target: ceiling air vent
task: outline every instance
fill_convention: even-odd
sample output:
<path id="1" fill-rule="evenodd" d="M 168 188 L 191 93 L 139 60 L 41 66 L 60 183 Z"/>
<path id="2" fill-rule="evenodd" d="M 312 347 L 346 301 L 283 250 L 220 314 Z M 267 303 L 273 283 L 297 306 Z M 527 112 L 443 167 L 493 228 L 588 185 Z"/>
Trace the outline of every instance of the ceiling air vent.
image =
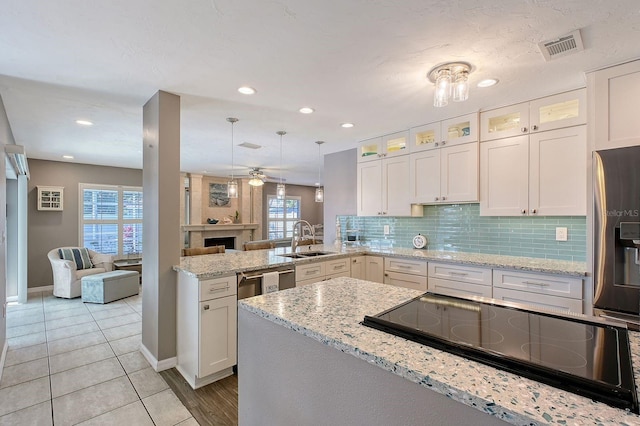
<path id="1" fill-rule="evenodd" d="M 261 145 L 259 145 L 247 142 L 244 142 L 238 145 L 238 146 L 250 149 L 257 149 L 261 148 Z"/>
<path id="2" fill-rule="evenodd" d="M 571 33 L 552 40 L 545 41 L 538 43 L 540 50 L 546 61 L 569 55 L 584 50 L 583 43 L 580 34 L 580 30 L 576 30 Z"/>

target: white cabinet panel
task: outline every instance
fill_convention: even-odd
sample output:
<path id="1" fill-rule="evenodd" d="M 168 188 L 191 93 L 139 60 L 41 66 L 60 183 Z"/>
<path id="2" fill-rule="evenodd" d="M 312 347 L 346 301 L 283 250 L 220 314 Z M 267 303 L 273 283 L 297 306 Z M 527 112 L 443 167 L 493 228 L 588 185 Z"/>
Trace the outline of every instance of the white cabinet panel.
<path id="1" fill-rule="evenodd" d="M 492 270 L 487 268 L 459 265 L 433 262 L 429 262 L 428 267 L 428 274 L 430 278 L 434 278 L 459 281 L 475 284 L 489 286 L 492 284 Z"/>
<path id="2" fill-rule="evenodd" d="M 366 279 L 365 256 L 356 256 L 351 258 L 351 267 L 350 269 L 351 273 L 351 277 L 354 278 L 364 280 Z"/>
<path id="3" fill-rule="evenodd" d="M 332 260 L 328 260 L 325 262 L 325 273 L 328 277 L 328 275 L 342 274 L 348 274 L 345 276 L 350 276 L 350 258 L 342 258 L 340 259 Z"/>
<path id="4" fill-rule="evenodd" d="M 308 281 L 313 279 L 317 279 L 321 280 L 324 279 L 326 273 L 325 270 L 325 263 L 320 261 L 315 261 L 317 262 L 308 263 L 300 265 L 296 265 L 295 269 L 296 279 L 296 284 L 300 281 Z"/>
<path id="5" fill-rule="evenodd" d="M 397 257 L 384 257 L 384 268 L 385 272 L 393 272 L 427 276 L 427 261 L 411 260 Z"/>
<path id="6" fill-rule="evenodd" d="M 587 215 L 587 142 L 585 126 L 576 126 L 568 128 L 534 134 L 530 135 L 529 214 L 546 215 Z"/>
<path id="7" fill-rule="evenodd" d="M 555 275 L 551 275 L 501 270 L 494 270 L 493 279 L 493 286 L 497 287 L 523 291 L 533 293 L 545 294 L 555 296 L 572 298 L 581 300 L 583 295 L 583 280 L 579 278 Z"/>
<path id="8" fill-rule="evenodd" d="M 513 216 L 526 214 L 528 207 L 528 136 L 519 136 L 510 138 L 481 143 L 480 148 L 480 215 Z"/>
<path id="9" fill-rule="evenodd" d="M 408 154 L 409 150 L 408 144 L 409 140 L 409 131 L 404 131 L 398 132 L 388 135 L 382 137 L 382 153 L 383 157 L 391 157 L 401 155 Z"/>
<path id="10" fill-rule="evenodd" d="M 430 150 L 416 153 L 410 155 L 410 184 L 411 202 L 425 204 L 438 202 L 440 198 L 440 150 Z"/>
<path id="11" fill-rule="evenodd" d="M 409 156 L 405 155 L 400 157 L 385 158 L 381 160 L 359 163 L 357 180 L 358 188 L 358 194 L 357 207 L 359 216 L 377 216 L 381 215 L 398 216 L 411 216 L 411 206 L 409 192 Z"/>
<path id="12" fill-rule="evenodd" d="M 531 101 L 529 105 L 530 123 L 530 132 L 532 133 L 586 124 L 587 107 L 586 94 L 586 89 L 581 89 L 541 98 Z"/>
<path id="13" fill-rule="evenodd" d="M 466 298 L 471 296 L 488 297 L 492 297 L 492 287 L 490 286 L 469 283 L 458 281 L 448 280 L 437 278 L 429 277 L 428 282 L 428 288 L 429 292 Z"/>
<path id="14" fill-rule="evenodd" d="M 478 142 L 444 148 L 440 150 L 441 158 L 440 173 L 440 185 L 441 201 L 446 202 L 469 202 L 478 200 Z"/>
<path id="15" fill-rule="evenodd" d="M 382 167 L 380 161 L 371 161 L 358 164 L 357 183 L 357 210 L 358 216 L 371 216 L 380 215 L 382 211 L 381 199 L 382 189 Z"/>
<path id="16" fill-rule="evenodd" d="M 380 256 L 370 256 L 365 256 L 366 274 L 366 280 L 380 283 L 384 283 L 384 258 Z"/>
<path id="17" fill-rule="evenodd" d="M 198 376 L 203 377 L 213 374 L 224 369 L 232 367 L 236 364 L 237 354 L 237 299 L 234 295 L 226 297 L 200 302 L 200 343 Z"/>
<path id="18" fill-rule="evenodd" d="M 478 113 L 473 113 L 462 116 L 456 117 L 438 122 L 431 123 L 410 129 L 409 144 L 410 152 L 417 152 L 439 148 L 447 146 L 469 143 L 478 141 Z"/>
<path id="19" fill-rule="evenodd" d="M 480 112 L 480 141 L 486 141 L 521 135 L 528 133 L 529 123 L 529 103 L 526 102 L 496 109 L 487 111 Z"/>
<path id="20" fill-rule="evenodd" d="M 540 307 L 549 310 L 565 312 L 583 313 L 582 301 L 581 300 L 558 297 L 541 294 L 530 293 L 522 291 L 494 287 L 493 294 L 493 298 L 504 301 L 524 304 L 534 307 Z"/>
<path id="21" fill-rule="evenodd" d="M 383 152 L 383 147 L 382 136 L 362 141 L 358 145 L 358 162 L 367 162 L 377 160 L 379 160 Z"/>
<path id="22" fill-rule="evenodd" d="M 631 62 L 597 71 L 587 75 L 589 84 L 589 101 L 593 114 L 589 118 L 593 131 L 593 138 L 596 150 L 640 145 L 640 133 L 638 129 L 638 111 L 640 111 L 640 61 Z"/>

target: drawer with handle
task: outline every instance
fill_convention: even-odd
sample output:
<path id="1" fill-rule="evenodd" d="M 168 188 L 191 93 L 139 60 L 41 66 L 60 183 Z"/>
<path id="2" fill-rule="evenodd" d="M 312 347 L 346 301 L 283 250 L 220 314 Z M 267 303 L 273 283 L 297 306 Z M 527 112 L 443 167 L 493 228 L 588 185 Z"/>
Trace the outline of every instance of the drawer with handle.
<path id="1" fill-rule="evenodd" d="M 533 273 L 517 272 L 498 270 L 494 270 L 493 277 L 493 286 L 499 288 L 503 288 L 523 291 L 578 299 L 582 299 L 583 291 L 583 283 L 582 279 L 574 277 L 552 275 L 548 275 Z"/>
<path id="2" fill-rule="evenodd" d="M 325 262 L 325 275 L 343 274 L 341 273 L 347 274 L 344 276 L 350 276 L 350 258 L 341 258 L 343 259 L 329 260 Z"/>
<path id="3" fill-rule="evenodd" d="M 417 275 L 421 275 L 426 276 L 427 272 L 427 261 L 419 261 L 403 259 L 404 258 L 385 257 L 385 261 L 384 270 L 386 271 L 403 273 Z"/>
<path id="4" fill-rule="evenodd" d="M 319 277 L 324 278 L 325 274 L 325 262 L 315 262 L 310 264 L 300 265 L 296 265 L 296 282 L 300 281 L 313 279 Z"/>
<path id="5" fill-rule="evenodd" d="M 200 291 L 199 301 L 204 301 L 234 295 L 237 293 L 237 284 L 236 275 L 234 275 L 203 280 L 199 281 Z"/>
<path id="6" fill-rule="evenodd" d="M 492 282 L 492 270 L 488 268 L 467 266 L 462 266 L 443 263 L 429 262 L 428 266 L 429 274 L 428 273 L 429 278 L 437 278 L 481 285 L 491 286 Z"/>

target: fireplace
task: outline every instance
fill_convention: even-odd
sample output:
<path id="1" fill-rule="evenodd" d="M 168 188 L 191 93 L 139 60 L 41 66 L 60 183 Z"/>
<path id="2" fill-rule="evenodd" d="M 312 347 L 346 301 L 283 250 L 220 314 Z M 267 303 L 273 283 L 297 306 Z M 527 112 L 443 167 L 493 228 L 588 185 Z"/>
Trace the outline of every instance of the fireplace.
<path id="1" fill-rule="evenodd" d="M 204 247 L 209 247 L 213 246 L 224 245 L 226 249 L 235 249 L 235 243 L 236 237 L 214 237 L 212 238 L 204 238 Z"/>

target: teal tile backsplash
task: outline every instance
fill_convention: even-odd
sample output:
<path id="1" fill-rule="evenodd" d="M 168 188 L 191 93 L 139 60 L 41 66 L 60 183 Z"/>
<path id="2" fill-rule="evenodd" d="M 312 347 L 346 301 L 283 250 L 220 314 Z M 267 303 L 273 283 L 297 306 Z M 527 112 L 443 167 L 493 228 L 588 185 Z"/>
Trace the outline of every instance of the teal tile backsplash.
<path id="1" fill-rule="evenodd" d="M 506 217 L 487 217 L 479 215 L 479 204 L 424 206 L 423 217 L 373 217 L 339 216 L 342 239 L 346 240 L 346 230 L 358 229 L 360 237 L 364 242 L 374 245 L 387 245 L 395 247 L 412 247 L 412 238 L 419 233 L 428 237 L 428 249 L 483 253 L 578 261 L 586 261 L 586 216 Z M 568 241 L 555 241 L 555 227 L 568 227 Z M 384 225 L 389 225 L 389 235 L 383 235 Z"/>

